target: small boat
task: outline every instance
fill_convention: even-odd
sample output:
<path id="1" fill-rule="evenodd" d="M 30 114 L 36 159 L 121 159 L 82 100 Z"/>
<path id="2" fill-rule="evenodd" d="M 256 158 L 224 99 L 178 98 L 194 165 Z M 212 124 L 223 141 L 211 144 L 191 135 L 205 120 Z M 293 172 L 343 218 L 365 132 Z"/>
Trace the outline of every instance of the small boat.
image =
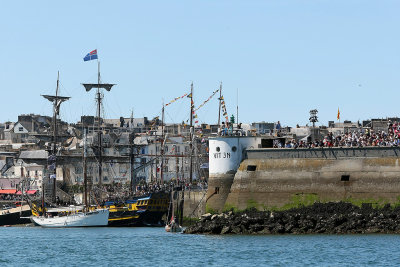
<path id="1" fill-rule="evenodd" d="M 178 221 L 176 220 L 175 213 L 175 209 L 177 210 L 177 214 L 180 215 L 179 212 L 178 195 L 176 191 L 174 195 L 174 191 L 171 192 L 170 205 L 170 209 L 172 212 L 170 221 L 166 224 L 165 228 L 166 232 L 182 232 L 183 228 L 182 227 L 179 223 L 179 220 L 180 216 L 177 217 Z M 175 207 L 173 199 L 175 194 L 177 202 L 176 205 L 176 207 Z M 168 219 L 169 215 L 169 213 L 167 217 Z"/>
<path id="2" fill-rule="evenodd" d="M 174 217 L 172 217 L 171 220 L 165 227 L 166 232 L 182 232 L 183 228 L 177 223 L 175 221 Z"/>
<path id="3" fill-rule="evenodd" d="M 32 216 L 31 221 L 36 225 L 44 227 L 79 227 L 102 226 L 108 226 L 109 209 L 97 209 L 86 211 L 82 207 L 70 206 L 71 207 L 56 208 L 47 210 L 45 216 Z"/>

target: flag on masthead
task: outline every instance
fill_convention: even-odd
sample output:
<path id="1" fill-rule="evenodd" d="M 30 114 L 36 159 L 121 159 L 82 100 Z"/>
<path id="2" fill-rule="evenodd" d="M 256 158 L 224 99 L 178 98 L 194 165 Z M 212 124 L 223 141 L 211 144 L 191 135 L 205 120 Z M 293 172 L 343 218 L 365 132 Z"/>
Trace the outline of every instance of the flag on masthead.
<path id="1" fill-rule="evenodd" d="M 94 50 L 89 53 L 84 57 L 84 61 L 95 60 L 93 59 L 98 59 L 97 50 L 98 49 Z"/>

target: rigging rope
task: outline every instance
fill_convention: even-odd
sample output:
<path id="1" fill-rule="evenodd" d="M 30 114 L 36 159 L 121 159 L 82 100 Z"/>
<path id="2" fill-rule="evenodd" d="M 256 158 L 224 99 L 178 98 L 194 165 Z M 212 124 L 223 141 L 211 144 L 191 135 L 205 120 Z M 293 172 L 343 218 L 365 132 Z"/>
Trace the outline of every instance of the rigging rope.
<path id="1" fill-rule="evenodd" d="M 212 99 L 217 92 L 219 92 L 219 89 L 217 89 L 217 90 L 213 92 L 211 96 L 200 105 L 195 109 L 193 110 L 196 111 L 203 107 L 206 103 Z"/>
<path id="2" fill-rule="evenodd" d="M 170 101 L 169 103 L 165 104 L 165 106 L 167 106 L 173 103 L 178 100 L 183 98 L 187 96 L 188 94 L 187 93 L 182 96 L 178 97 L 177 97 Z"/>

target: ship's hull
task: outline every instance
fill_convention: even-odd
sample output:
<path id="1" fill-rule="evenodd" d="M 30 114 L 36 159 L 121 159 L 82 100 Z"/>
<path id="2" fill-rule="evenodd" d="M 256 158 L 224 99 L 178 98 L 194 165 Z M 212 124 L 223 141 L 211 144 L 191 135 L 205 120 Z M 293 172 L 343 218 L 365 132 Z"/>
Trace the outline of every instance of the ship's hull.
<path id="1" fill-rule="evenodd" d="M 127 200 L 124 204 L 116 205 L 110 202 L 106 207 L 110 208 L 109 226 L 163 226 L 165 225 L 162 218 L 168 211 L 169 196 L 170 195 L 162 192 L 154 193 L 149 195 Z"/>
<path id="2" fill-rule="evenodd" d="M 137 226 L 163 226 L 166 224 L 165 223 L 162 219 L 162 218 L 166 213 L 166 211 L 162 211 L 162 212 L 146 210 L 146 211 L 140 213 L 139 219 L 137 223 Z"/>
<path id="3" fill-rule="evenodd" d="M 112 211 L 114 212 L 110 212 L 110 215 L 108 221 L 108 226 L 115 227 L 121 227 L 136 226 L 139 220 L 139 215 L 135 213 L 137 212 L 135 211 Z"/>
<path id="4" fill-rule="evenodd" d="M 119 212 L 110 212 L 110 214 L 108 226 L 117 227 L 121 227 L 138 226 L 136 227 L 145 226 L 164 226 L 165 224 L 161 218 L 165 215 L 165 211 L 159 212 L 144 210 L 146 211 L 141 211 Z"/>
<path id="5" fill-rule="evenodd" d="M 86 213 L 80 212 L 75 213 L 64 216 L 47 217 L 41 216 L 31 216 L 31 220 L 34 224 L 39 226 L 52 228 L 78 227 L 93 227 L 106 226 L 108 225 L 109 211 L 106 209 L 100 209 Z"/>
<path id="6" fill-rule="evenodd" d="M 11 209 L 7 210 L 4 210 L 0 211 L 0 226 L 9 225 L 13 225 L 30 223 L 30 221 L 29 217 L 32 214 L 30 209 L 28 205 L 25 206 Z"/>

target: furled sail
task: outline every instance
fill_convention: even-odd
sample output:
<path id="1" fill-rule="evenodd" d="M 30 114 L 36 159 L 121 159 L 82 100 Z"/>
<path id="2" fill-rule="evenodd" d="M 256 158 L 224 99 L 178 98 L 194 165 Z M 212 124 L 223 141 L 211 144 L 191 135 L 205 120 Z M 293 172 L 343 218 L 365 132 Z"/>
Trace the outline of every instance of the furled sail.
<path id="1" fill-rule="evenodd" d="M 93 88 L 103 88 L 108 91 L 112 90 L 110 89 L 116 84 L 105 84 L 102 83 L 98 84 L 81 84 L 85 87 L 86 91 L 90 91 Z"/>

